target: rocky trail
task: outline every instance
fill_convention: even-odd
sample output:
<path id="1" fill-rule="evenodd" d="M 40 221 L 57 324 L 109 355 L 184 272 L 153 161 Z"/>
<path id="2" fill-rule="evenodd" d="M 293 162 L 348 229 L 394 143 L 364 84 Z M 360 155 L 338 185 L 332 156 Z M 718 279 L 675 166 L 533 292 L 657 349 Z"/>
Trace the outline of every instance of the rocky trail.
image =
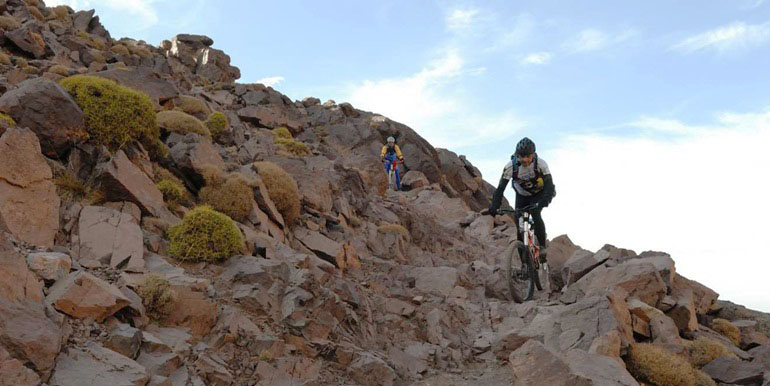
<path id="1" fill-rule="evenodd" d="M 0 385 L 569 385 L 770 385 L 770 316 L 719 299 L 714 291 L 677 273 L 673 258 L 664 252 L 636 252 L 608 245 L 595 252 L 582 249 L 563 234 L 549 243 L 552 291 L 539 293 L 534 301 L 517 304 L 508 300 L 501 258 L 516 230 L 510 218 L 479 215 L 489 204 L 493 189 L 466 157 L 432 146 L 408 126 L 346 104 L 309 98 L 296 102 L 268 86 L 236 83 L 241 73 L 207 36 L 180 34 L 156 46 L 127 38 L 114 40 L 93 11 L 75 11 L 65 6 L 47 7 L 42 1 L 0 0 L 0 349 Z M 395 135 L 406 157 L 405 191 L 390 192 L 378 156 L 386 137 Z"/>

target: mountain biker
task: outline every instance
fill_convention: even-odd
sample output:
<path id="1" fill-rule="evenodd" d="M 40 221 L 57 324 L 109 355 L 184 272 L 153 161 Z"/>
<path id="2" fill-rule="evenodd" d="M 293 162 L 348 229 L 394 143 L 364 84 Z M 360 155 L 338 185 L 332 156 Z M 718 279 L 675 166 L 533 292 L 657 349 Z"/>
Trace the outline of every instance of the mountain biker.
<path id="1" fill-rule="evenodd" d="M 385 165 L 385 169 L 386 173 L 390 173 L 390 168 L 392 164 L 394 159 L 398 158 L 399 162 L 403 164 L 404 159 L 401 151 L 398 145 L 395 144 L 395 138 L 391 136 L 387 138 L 387 144 L 382 147 L 381 154 L 381 160 Z M 398 167 L 396 167 L 395 173 L 397 189 L 399 190 L 401 189 L 400 178 Z"/>
<path id="2" fill-rule="evenodd" d="M 489 209 L 489 213 L 494 216 L 500 206 L 504 191 L 509 181 L 513 178 L 513 187 L 516 193 L 515 208 L 520 209 L 536 203 L 538 207 L 530 212 L 534 220 L 534 231 L 543 252 L 541 256 L 545 257 L 544 253 L 546 245 L 546 230 L 541 214 L 542 209 L 548 206 L 555 195 L 555 188 L 551 174 L 547 164 L 544 160 L 538 158 L 534 142 L 525 136 L 517 144 L 515 153 L 505 167 L 497 188 L 492 199 L 492 203 Z M 522 241 L 519 233 L 519 239 Z"/>

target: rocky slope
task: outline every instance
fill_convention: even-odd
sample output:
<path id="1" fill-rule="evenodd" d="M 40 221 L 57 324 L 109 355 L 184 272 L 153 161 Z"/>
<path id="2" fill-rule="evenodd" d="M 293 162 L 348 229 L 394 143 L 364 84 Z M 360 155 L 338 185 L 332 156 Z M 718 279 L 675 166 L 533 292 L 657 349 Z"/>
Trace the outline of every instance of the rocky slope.
<path id="1" fill-rule="evenodd" d="M 0 74 L 0 288 L 0 385 L 321 385 L 334 384 L 394 385 L 545 384 L 551 385 L 722 384 L 770 385 L 770 326 L 768 316 L 717 300 L 717 293 L 676 273 L 674 261 L 666 253 L 629 251 L 608 245 L 596 252 L 579 249 L 564 235 L 553 240 L 549 248 L 552 287 L 533 301 L 518 305 L 507 300 L 500 259 L 516 227 L 507 218 L 478 215 L 489 204 L 492 188 L 466 158 L 432 146 L 409 127 L 347 104 L 308 98 L 299 103 L 262 84 L 236 84 L 240 72 L 207 36 L 179 35 L 154 47 L 140 41 L 112 39 L 93 12 L 46 7 L 42 1 L 0 0 Z M 233 217 L 244 248 L 217 261 L 196 261 L 174 244 L 175 225 L 193 216 L 190 209 L 205 202 Z M 388 135 L 397 137 L 407 158 L 406 192 L 388 192 L 379 161 L 380 145 Z M 99 111 L 122 108 L 132 100 L 149 108 L 105 121 Z M 93 80 L 76 84 L 77 73 L 107 79 L 143 93 L 137 96 Z M 146 129 L 151 141 L 132 135 Z"/>

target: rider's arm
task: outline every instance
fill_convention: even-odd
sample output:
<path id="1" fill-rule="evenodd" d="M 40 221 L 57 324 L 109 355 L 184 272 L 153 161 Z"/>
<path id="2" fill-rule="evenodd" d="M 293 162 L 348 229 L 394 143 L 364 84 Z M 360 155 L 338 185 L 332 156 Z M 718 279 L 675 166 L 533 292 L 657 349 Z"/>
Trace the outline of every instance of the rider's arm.
<path id="1" fill-rule="evenodd" d="M 398 145 L 394 145 L 395 151 L 398 158 L 398 159 L 403 161 L 403 156 L 399 146 Z"/>
<path id="2" fill-rule="evenodd" d="M 554 195 L 555 187 L 553 181 L 552 174 L 543 175 L 544 189 L 543 199 L 547 202 L 544 203 L 550 203 Z"/>
<path id="3" fill-rule="evenodd" d="M 382 147 L 381 154 L 381 158 L 384 158 L 386 154 L 387 149 L 387 145 L 385 145 Z"/>
<path id="4" fill-rule="evenodd" d="M 500 207 L 503 195 L 506 188 L 510 180 L 503 177 L 500 180 L 497 188 L 492 198 L 492 203 L 490 208 L 490 212 L 494 212 Z"/>

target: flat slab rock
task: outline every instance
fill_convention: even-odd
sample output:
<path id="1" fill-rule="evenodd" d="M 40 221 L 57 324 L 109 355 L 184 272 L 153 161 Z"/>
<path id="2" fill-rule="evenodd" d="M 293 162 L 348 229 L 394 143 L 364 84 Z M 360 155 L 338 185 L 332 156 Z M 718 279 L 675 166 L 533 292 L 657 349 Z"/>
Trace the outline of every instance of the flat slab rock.
<path id="1" fill-rule="evenodd" d="M 764 368 L 761 363 L 749 362 L 726 357 L 721 357 L 712 361 L 702 368 L 703 371 L 716 381 L 728 384 L 736 384 L 747 385 L 760 384 L 763 380 Z"/>
<path id="2" fill-rule="evenodd" d="M 91 318 L 100 323 L 113 314 L 131 303 L 129 299 L 116 287 L 84 271 L 72 272 L 67 278 L 58 281 L 52 286 L 46 299 L 46 304 L 51 304 L 59 311 L 76 318 Z"/>
<path id="3" fill-rule="evenodd" d="M 65 386 L 80 386 L 84 385 L 95 386 L 144 386 L 149 381 L 149 377 L 144 367 L 132 360 L 100 345 L 93 343 L 83 348 L 71 348 L 59 355 L 50 381 L 50 385 Z"/>

